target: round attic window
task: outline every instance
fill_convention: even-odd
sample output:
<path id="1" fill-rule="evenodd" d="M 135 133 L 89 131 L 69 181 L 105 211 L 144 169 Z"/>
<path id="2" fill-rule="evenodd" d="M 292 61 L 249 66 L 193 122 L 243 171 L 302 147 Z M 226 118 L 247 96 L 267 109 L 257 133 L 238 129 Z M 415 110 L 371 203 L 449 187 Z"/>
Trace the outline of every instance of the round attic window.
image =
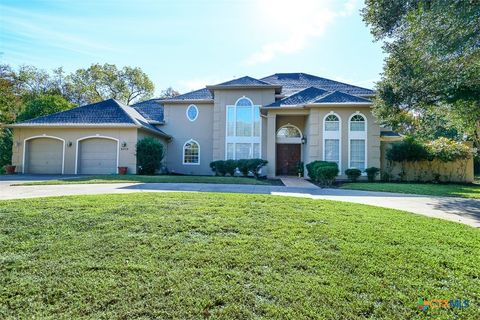
<path id="1" fill-rule="evenodd" d="M 198 116 L 198 110 L 197 106 L 193 105 L 190 105 L 187 109 L 186 113 L 187 117 L 190 121 L 195 121 Z"/>

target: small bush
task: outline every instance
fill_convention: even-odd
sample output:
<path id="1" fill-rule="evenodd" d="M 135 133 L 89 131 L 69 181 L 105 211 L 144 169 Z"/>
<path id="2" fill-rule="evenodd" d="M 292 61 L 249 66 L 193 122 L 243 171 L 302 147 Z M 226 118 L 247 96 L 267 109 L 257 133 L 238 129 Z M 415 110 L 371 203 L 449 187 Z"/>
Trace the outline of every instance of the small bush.
<path id="1" fill-rule="evenodd" d="M 296 164 L 296 170 L 297 174 L 299 174 L 301 176 L 305 175 L 304 174 L 304 162 L 300 161 Z"/>
<path id="2" fill-rule="evenodd" d="M 369 182 L 373 182 L 380 171 L 380 169 L 376 167 L 368 167 L 370 168 L 366 168 L 365 171 L 367 173 L 367 177 Z"/>
<path id="3" fill-rule="evenodd" d="M 426 147 L 431 157 L 438 160 L 443 162 L 447 162 L 459 160 L 464 160 L 468 159 L 474 155 L 475 151 L 470 147 L 462 142 L 455 141 L 447 138 L 443 137 L 427 143 Z"/>
<path id="4" fill-rule="evenodd" d="M 164 147 L 162 143 L 155 139 L 150 137 L 146 137 L 139 141 L 138 142 L 136 147 L 137 157 L 138 173 L 141 174 L 151 175 L 155 173 L 156 170 L 160 169 L 161 163 L 163 159 L 165 154 Z"/>
<path id="5" fill-rule="evenodd" d="M 237 160 L 237 162 L 238 170 L 241 172 L 243 176 L 248 176 L 249 170 L 250 172 L 249 164 L 249 160 L 247 159 L 239 159 L 241 160 Z"/>
<path id="6" fill-rule="evenodd" d="M 233 177 L 235 174 L 236 170 L 238 166 L 238 164 L 236 160 L 226 160 L 225 163 L 225 169 L 226 173 Z"/>
<path id="7" fill-rule="evenodd" d="M 315 161 L 306 165 L 307 171 L 308 171 L 308 175 L 313 181 L 318 182 L 322 185 L 327 186 L 332 185 L 339 172 L 338 165 L 333 162 L 319 161 Z"/>
<path id="8" fill-rule="evenodd" d="M 226 174 L 226 172 L 225 161 L 221 160 L 217 160 L 210 163 L 210 167 L 212 170 L 218 176 L 225 176 Z"/>
<path id="9" fill-rule="evenodd" d="M 254 177 L 258 179 L 260 174 L 259 173 L 260 169 L 269 163 L 268 162 L 267 160 L 259 159 L 251 159 L 249 160 L 248 161 L 248 168 L 250 172 L 254 175 Z"/>
<path id="10" fill-rule="evenodd" d="M 345 171 L 346 176 L 347 174 L 348 179 L 352 181 L 352 182 L 356 182 L 361 175 L 361 170 L 355 168 L 351 168 L 346 170 Z"/>

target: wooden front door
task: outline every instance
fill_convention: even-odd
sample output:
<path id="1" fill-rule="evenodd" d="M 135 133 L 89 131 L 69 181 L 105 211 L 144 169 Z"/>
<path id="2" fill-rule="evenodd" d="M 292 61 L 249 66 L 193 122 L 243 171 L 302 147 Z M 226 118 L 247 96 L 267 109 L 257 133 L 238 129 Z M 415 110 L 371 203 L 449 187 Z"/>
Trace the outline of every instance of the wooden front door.
<path id="1" fill-rule="evenodd" d="M 301 144 L 277 144 L 276 159 L 276 175 L 297 175 L 297 165 L 301 158 Z"/>

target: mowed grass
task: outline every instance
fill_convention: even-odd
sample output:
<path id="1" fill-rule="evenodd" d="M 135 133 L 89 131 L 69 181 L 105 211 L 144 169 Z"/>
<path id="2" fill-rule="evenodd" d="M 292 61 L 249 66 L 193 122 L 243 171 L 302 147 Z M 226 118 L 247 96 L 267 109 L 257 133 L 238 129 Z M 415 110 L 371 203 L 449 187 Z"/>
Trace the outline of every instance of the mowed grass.
<path id="1" fill-rule="evenodd" d="M 156 175 L 152 176 L 138 175 L 97 175 L 95 176 L 77 177 L 71 178 L 51 180 L 30 182 L 26 183 L 16 184 L 17 185 L 50 185 L 73 184 L 92 184 L 115 183 L 201 183 L 224 184 L 239 184 L 262 185 L 283 185 L 280 180 L 272 179 L 256 179 L 248 177 L 238 177 L 204 176 L 174 175 Z"/>
<path id="2" fill-rule="evenodd" d="M 341 185 L 341 189 L 349 189 L 371 191 L 391 192 L 413 194 L 440 196 L 456 197 L 480 199 L 480 184 L 476 183 L 468 184 L 442 184 L 420 183 L 391 183 L 375 182 L 371 183 L 365 182 L 359 182 L 355 183 L 346 183 Z"/>
<path id="3" fill-rule="evenodd" d="M 249 319 L 254 318 L 277 319 L 352 319 L 375 318 L 398 319 L 425 319 L 425 313 L 417 308 L 417 298 L 470 300 L 470 307 L 463 309 L 437 309 L 426 312 L 436 319 L 478 319 L 480 315 L 480 231 L 467 226 L 393 210 L 348 203 L 259 195 L 184 193 L 154 194 L 140 194 L 83 196 L 4 201 L 0 205 L 0 318 L 101 319 Z"/>

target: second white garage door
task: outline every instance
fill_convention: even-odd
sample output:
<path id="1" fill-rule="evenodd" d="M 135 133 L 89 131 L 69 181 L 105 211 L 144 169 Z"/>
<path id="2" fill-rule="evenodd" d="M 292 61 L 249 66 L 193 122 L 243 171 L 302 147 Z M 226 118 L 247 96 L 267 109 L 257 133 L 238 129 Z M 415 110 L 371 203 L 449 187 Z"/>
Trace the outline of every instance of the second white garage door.
<path id="1" fill-rule="evenodd" d="M 77 173 L 82 174 L 112 174 L 117 173 L 117 141 L 103 138 L 88 138 L 90 139 L 80 140 L 78 147 L 78 168 Z"/>

